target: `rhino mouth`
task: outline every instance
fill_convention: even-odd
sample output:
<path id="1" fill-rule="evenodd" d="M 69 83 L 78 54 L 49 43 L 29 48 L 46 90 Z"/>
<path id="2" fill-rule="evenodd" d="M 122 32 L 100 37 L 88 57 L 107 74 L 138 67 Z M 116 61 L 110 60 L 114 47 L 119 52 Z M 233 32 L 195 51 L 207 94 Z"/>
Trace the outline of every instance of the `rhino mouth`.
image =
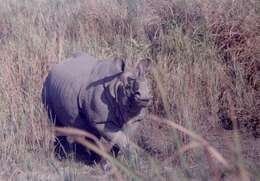
<path id="1" fill-rule="evenodd" d="M 151 105 L 151 101 L 149 100 L 139 100 L 138 105 L 142 107 L 146 107 L 150 105 Z"/>
<path id="2" fill-rule="evenodd" d="M 138 106 L 144 107 L 148 107 L 147 106 L 151 105 L 151 98 L 148 97 L 148 98 L 141 97 L 141 96 L 137 94 L 135 97 L 135 100 Z"/>

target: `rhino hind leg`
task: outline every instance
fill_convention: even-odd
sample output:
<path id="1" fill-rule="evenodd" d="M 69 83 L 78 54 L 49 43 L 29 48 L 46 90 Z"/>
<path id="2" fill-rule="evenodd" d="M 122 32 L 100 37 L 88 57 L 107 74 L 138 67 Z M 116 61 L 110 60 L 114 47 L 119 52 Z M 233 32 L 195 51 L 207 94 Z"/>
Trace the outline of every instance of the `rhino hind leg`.
<path id="1" fill-rule="evenodd" d="M 101 156 L 100 156 L 96 153 L 88 149 L 82 145 L 74 142 L 73 143 L 69 142 L 66 136 L 57 136 L 54 143 L 54 150 L 56 158 L 60 160 L 68 158 L 72 154 L 75 159 L 75 160 L 86 164 L 88 165 L 92 165 L 101 161 Z M 55 125 L 55 126 L 59 126 L 63 127 L 66 125 L 63 125 L 57 118 L 55 121 L 54 119 Z M 91 131 L 95 133 L 93 130 L 93 128 L 88 127 L 84 127 L 85 130 L 89 132 L 91 132 Z M 94 135 L 98 138 L 100 138 L 100 135 L 96 134 Z M 93 143 L 94 143 L 94 141 L 89 139 L 86 139 L 89 141 Z M 79 115 L 76 119 L 82 119 Z"/>
<path id="2" fill-rule="evenodd" d="M 55 157 L 59 159 L 60 160 L 62 160 L 67 158 L 69 154 L 70 146 L 65 136 L 59 136 L 55 138 L 54 147 L 54 149 Z"/>
<path id="3" fill-rule="evenodd" d="M 72 155 L 75 160 L 86 164 L 89 165 L 91 165 L 95 163 L 99 163 L 101 159 L 101 157 L 97 154 L 95 152 L 86 150 L 86 148 L 80 144 L 76 143 L 69 143 L 67 140 L 66 136 L 58 136 L 60 137 L 56 137 L 54 144 L 54 149 L 55 157 L 59 160 L 61 160 L 66 159 Z"/>

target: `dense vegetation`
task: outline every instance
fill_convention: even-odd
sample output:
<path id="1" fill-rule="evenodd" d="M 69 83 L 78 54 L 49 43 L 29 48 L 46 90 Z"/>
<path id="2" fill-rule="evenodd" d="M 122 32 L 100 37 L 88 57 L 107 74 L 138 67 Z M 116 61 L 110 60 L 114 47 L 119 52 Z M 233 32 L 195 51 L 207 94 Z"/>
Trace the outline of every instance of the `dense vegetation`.
<path id="1" fill-rule="evenodd" d="M 144 179 L 165 180 L 209 180 L 213 179 L 220 180 L 240 180 L 259 179 L 260 147 L 259 141 L 260 133 L 260 76 L 260 3 L 256 0 L 204 0 L 77 0 L 0 0 L 0 118 L 1 122 L 0 137 L 0 180 L 58 180 L 113 179 L 108 173 L 105 177 L 99 167 L 90 167 L 69 159 L 61 162 L 54 158 L 52 142 L 54 138 L 47 117 L 40 100 L 42 83 L 49 69 L 75 52 L 83 51 L 100 58 L 116 56 L 126 58 L 131 63 L 143 57 L 150 57 L 153 61 L 154 69 L 150 76 L 153 88 L 154 104 L 149 111 L 161 117 L 143 122 L 133 140 L 144 150 L 126 153 L 118 159 L 131 170 Z M 177 133 L 175 127 L 165 123 L 165 119 L 186 127 L 192 135 L 196 133 L 206 139 L 203 140 L 188 136 L 183 130 Z M 226 167 L 217 157 L 219 153 L 224 156 L 225 161 L 231 166 Z M 209 144 L 217 149 L 217 154 L 211 154 Z M 126 173 L 122 172 L 123 178 L 131 179 Z"/>

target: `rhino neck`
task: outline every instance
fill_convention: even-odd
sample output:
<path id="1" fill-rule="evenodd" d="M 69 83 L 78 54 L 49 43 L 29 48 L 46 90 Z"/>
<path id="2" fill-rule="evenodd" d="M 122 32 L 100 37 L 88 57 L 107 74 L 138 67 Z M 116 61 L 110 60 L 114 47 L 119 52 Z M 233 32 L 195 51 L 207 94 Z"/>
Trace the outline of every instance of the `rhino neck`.
<path id="1" fill-rule="evenodd" d="M 114 91 L 118 90 L 111 87 L 116 87 L 120 80 L 116 79 L 113 79 L 109 84 L 103 85 L 104 90 L 104 94 L 107 101 L 109 112 L 110 110 L 110 114 L 113 114 L 112 119 L 110 119 L 107 121 L 111 123 L 116 127 L 121 129 L 127 121 L 128 119 L 126 115 L 124 113 L 122 108 L 119 104 L 114 93 L 110 92 L 113 91 Z"/>
<path id="2" fill-rule="evenodd" d="M 138 117 L 141 112 L 142 109 L 141 108 L 135 109 L 133 109 L 127 106 L 128 107 L 121 107 L 121 112 L 125 113 L 124 114 L 124 119 L 125 117 L 126 122 L 128 122 L 133 119 L 137 117 Z"/>

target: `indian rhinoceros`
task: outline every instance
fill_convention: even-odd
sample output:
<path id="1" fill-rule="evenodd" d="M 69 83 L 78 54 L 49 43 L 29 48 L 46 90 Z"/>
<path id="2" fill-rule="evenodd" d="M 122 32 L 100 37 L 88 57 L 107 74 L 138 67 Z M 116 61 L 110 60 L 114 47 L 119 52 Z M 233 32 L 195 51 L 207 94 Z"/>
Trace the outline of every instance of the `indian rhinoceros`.
<path id="1" fill-rule="evenodd" d="M 56 126 L 71 127 L 78 128 L 89 132 L 95 135 L 98 139 L 103 138 L 113 144 L 124 146 L 126 137 L 122 130 L 128 122 L 142 119 L 143 113 L 145 109 L 151 101 L 151 97 L 147 80 L 145 76 L 149 70 L 152 61 L 148 58 L 140 60 L 133 68 L 128 68 L 123 60 L 116 58 L 112 59 L 100 60 L 86 54 L 80 53 L 54 66 L 50 71 L 44 83 L 42 93 L 42 100 L 49 113 L 50 118 Z"/>

